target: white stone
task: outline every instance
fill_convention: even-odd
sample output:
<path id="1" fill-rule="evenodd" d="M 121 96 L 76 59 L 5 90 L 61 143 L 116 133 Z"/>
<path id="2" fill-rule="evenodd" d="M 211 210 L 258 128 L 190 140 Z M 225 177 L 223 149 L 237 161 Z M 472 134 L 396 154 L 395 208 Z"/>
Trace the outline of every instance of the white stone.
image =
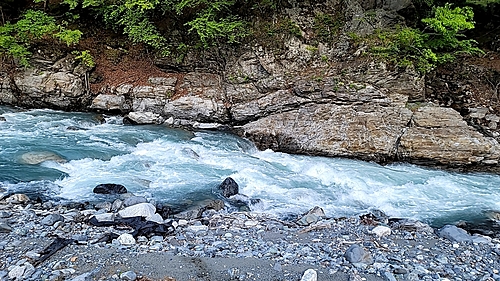
<path id="1" fill-rule="evenodd" d="M 135 272 L 131 271 L 128 271 L 123 273 L 120 276 L 120 278 L 123 280 L 129 281 L 133 281 L 136 280 L 137 276 Z"/>
<path id="2" fill-rule="evenodd" d="M 371 232 L 379 237 L 381 237 L 391 235 L 391 233 L 392 233 L 390 228 L 385 226 L 378 226 L 373 229 L 372 230 Z"/>
<path id="3" fill-rule="evenodd" d="M 246 221 L 245 221 L 244 225 L 247 227 L 253 227 L 259 224 L 259 222 L 258 221 L 248 220 Z"/>
<path id="4" fill-rule="evenodd" d="M 124 233 L 126 234 L 121 234 L 117 239 L 120 244 L 125 246 L 132 245 L 136 244 L 136 241 L 132 235 L 130 234 Z"/>
<path id="5" fill-rule="evenodd" d="M 34 260 L 40 257 L 40 254 L 36 253 L 38 252 L 31 251 L 27 251 L 29 252 L 26 252 L 25 256 L 29 258 Z"/>
<path id="6" fill-rule="evenodd" d="M 141 216 L 142 217 L 151 217 L 155 214 L 156 210 L 155 206 L 149 203 L 142 203 L 134 205 L 133 205 L 126 208 L 118 212 L 118 213 L 122 218 L 135 217 Z"/>
<path id="7" fill-rule="evenodd" d="M 301 281 L 317 281 L 317 272 L 313 269 L 309 269 L 305 271 L 301 279 Z"/>
<path id="8" fill-rule="evenodd" d="M 85 216 L 89 216 L 93 215 L 98 211 L 91 209 L 89 210 L 82 210 L 80 213 Z"/>
<path id="9" fill-rule="evenodd" d="M 202 225 L 192 225 L 194 226 L 190 226 L 186 229 L 189 231 L 197 232 L 202 231 L 206 231 L 208 230 L 208 226 Z"/>
<path id="10" fill-rule="evenodd" d="M 151 112 L 131 112 L 127 115 L 130 120 L 131 120 L 138 124 L 159 124 L 163 123 L 164 119 L 158 114 Z"/>
<path id="11" fill-rule="evenodd" d="M 10 279 L 22 280 L 21 279 L 26 269 L 26 266 L 15 266 L 9 271 L 8 275 Z"/>
<path id="12" fill-rule="evenodd" d="M 184 226 L 188 224 L 188 222 L 189 221 L 185 220 L 182 219 L 178 221 L 178 226 Z"/>
<path id="13" fill-rule="evenodd" d="M 94 216 L 98 222 L 113 222 L 115 218 L 115 214 L 113 213 L 104 213 L 100 214 L 97 214 Z"/>
<path id="14" fill-rule="evenodd" d="M 14 194 L 6 199 L 7 204 L 8 203 L 19 204 L 25 203 L 31 200 L 29 198 L 27 195 L 23 194 Z"/>
<path id="15" fill-rule="evenodd" d="M 146 220 L 149 221 L 155 222 L 159 224 L 163 224 L 164 221 L 162 217 L 158 214 L 154 214 L 154 215 L 147 217 Z"/>

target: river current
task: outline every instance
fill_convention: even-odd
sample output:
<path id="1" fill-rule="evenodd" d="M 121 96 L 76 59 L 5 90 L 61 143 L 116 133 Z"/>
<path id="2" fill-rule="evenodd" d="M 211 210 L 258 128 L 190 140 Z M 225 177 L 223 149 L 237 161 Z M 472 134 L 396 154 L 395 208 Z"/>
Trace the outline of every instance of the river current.
<path id="1" fill-rule="evenodd" d="M 130 192 L 158 201 L 185 208 L 201 200 L 214 197 L 214 189 L 227 177 L 231 177 L 240 185 L 240 192 L 252 198 L 260 198 L 262 202 L 251 207 L 252 211 L 271 213 L 282 216 L 301 213 L 315 206 L 321 206 L 329 217 L 349 216 L 377 209 L 391 216 L 414 218 L 436 225 L 461 221 L 481 220 L 487 210 L 500 210 L 500 176 L 488 174 L 463 174 L 431 169 L 408 164 L 395 164 L 383 166 L 374 163 L 346 159 L 305 156 L 258 150 L 248 141 L 227 133 L 201 131 L 191 132 L 162 126 L 134 126 L 124 125 L 120 117 L 106 116 L 106 123 L 101 124 L 93 113 L 68 113 L 50 110 L 33 110 L 23 111 L 8 107 L 0 107 L 0 113 L 7 121 L 0 121 L 0 187 L 10 193 L 19 192 L 72 201 L 91 201 L 97 199 L 92 191 L 96 185 L 104 183 L 124 184 Z M 52 153 L 60 156 L 67 161 L 46 161 L 39 164 L 28 164 L 23 157 L 27 153 Z"/>

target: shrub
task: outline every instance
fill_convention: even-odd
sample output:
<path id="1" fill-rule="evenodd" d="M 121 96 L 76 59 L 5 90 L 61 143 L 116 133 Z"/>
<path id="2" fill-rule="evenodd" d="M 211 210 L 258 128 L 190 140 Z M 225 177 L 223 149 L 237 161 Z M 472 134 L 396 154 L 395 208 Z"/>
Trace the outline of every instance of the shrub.
<path id="1" fill-rule="evenodd" d="M 70 45 L 77 44 L 82 34 L 79 30 L 70 30 L 63 26 L 56 23 L 54 17 L 48 15 L 42 11 L 28 10 L 22 17 L 22 18 L 15 23 L 8 22 L 0 27 L 0 55 L 11 57 L 19 61 L 20 64 L 26 67 L 29 66 L 30 44 L 35 41 L 47 37 L 55 38 L 69 46 Z"/>
<path id="2" fill-rule="evenodd" d="M 420 72 L 424 74 L 430 71 L 440 64 L 454 60 L 456 55 L 463 54 L 473 55 L 483 53 L 483 51 L 476 47 L 477 42 L 470 39 L 460 39 L 465 36 L 460 32 L 474 28 L 473 15 L 472 9 L 468 7 L 459 8 L 461 7 L 452 8 L 449 3 L 442 7 L 438 7 L 434 9 L 434 17 L 421 20 L 427 26 L 423 31 L 413 28 L 406 27 L 397 29 L 396 31 L 379 32 L 371 49 L 372 53 L 390 60 L 401 66 L 413 64 Z"/>

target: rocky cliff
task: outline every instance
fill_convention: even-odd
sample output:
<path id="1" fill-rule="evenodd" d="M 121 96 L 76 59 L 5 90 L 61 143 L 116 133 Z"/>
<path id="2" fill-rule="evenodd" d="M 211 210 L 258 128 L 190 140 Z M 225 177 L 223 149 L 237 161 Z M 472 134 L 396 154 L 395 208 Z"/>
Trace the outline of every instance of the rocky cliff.
<path id="1" fill-rule="evenodd" d="M 398 23 L 403 20 L 402 14 L 412 12 L 412 1 L 351 1 L 346 7 L 335 1 L 325 1 L 318 4 L 293 3 L 283 13 L 300 27 L 301 36 L 282 35 L 279 48 L 264 41 L 255 40 L 237 47 L 224 47 L 189 54 L 179 62 L 172 58 L 155 59 L 155 66 L 161 70 L 140 83 L 117 79 L 101 82 L 94 88 L 89 77 L 103 69 L 89 70 L 74 61 L 71 55 L 35 61 L 35 67 L 0 76 L 0 103 L 28 107 L 47 107 L 66 110 L 88 110 L 124 114 L 129 122 L 141 124 L 152 123 L 203 129 L 229 129 L 251 140 L 261 149 L 270 149 L 292 153 L 356 158 L 384 163 L 399 161 L 464 169 L 497 170 L 500 151 L 495 125 L 500 119 L 496 114 L 497 110 L 486 105 L 484 101 L 453 103 L 444 100 L 438 90 L 449 84 L 463 83 L 456 92 L 468 91 L 469 96 L 484 89 L 465 79 L 449 81 L 436 74 L 428 81 L 410 68 L 397 68 L 369 56 L 365 51 L 365 46 L 353 43 L 346 33 L 368 34 L 377 28 Z M 311 45 L 310 39 L 314 14 L 323 13 L 338 14 L 340 8 L 345 22 L 332 42 Z M 488 115 L 490 127 L 476 125 L 485 121 Z"/>

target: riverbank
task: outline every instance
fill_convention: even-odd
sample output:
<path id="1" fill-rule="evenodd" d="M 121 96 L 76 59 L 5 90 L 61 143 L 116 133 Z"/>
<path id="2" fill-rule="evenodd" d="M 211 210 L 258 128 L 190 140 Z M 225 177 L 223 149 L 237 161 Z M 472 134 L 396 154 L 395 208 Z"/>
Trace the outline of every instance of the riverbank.
<path id="1" fill-rule="evenodd" d="M 90 217 L 114 212 L 106 208 L 99 210 L 88 206 L 83 209 L 81 204 L 59 205 L 48 202 L 27 201 L 26 197 L 19 195 L 7 197 L 0 201 L 0 280 L 232 280 L 300 280 L 307 269 L 314 269 L 320 280 L 500 280 L 500 240 L 478 235 L 471 236 L 454 227 L 438 230 L 415 220 L 387 218 L 381 213 L 370 214 L 359 217 L 339 218 L 324 217 L 317 210 L 298 221 L 283 221 L 269 215 L 249 212 L 228 213 L 226 209 L 220 211 L 208 210 L 199 218 L 183 219 L 172 217 L 159 223 L 168 231 L 162 235 L 154 232 L 133 236 L 134 229 L 121 223 L 112 226 L 98 227 L 88 222 Z M 61 249 L 51 252 L 49 245 L 58 240 Z M 57 249 L 53 243 L 52 250 Z"/>

